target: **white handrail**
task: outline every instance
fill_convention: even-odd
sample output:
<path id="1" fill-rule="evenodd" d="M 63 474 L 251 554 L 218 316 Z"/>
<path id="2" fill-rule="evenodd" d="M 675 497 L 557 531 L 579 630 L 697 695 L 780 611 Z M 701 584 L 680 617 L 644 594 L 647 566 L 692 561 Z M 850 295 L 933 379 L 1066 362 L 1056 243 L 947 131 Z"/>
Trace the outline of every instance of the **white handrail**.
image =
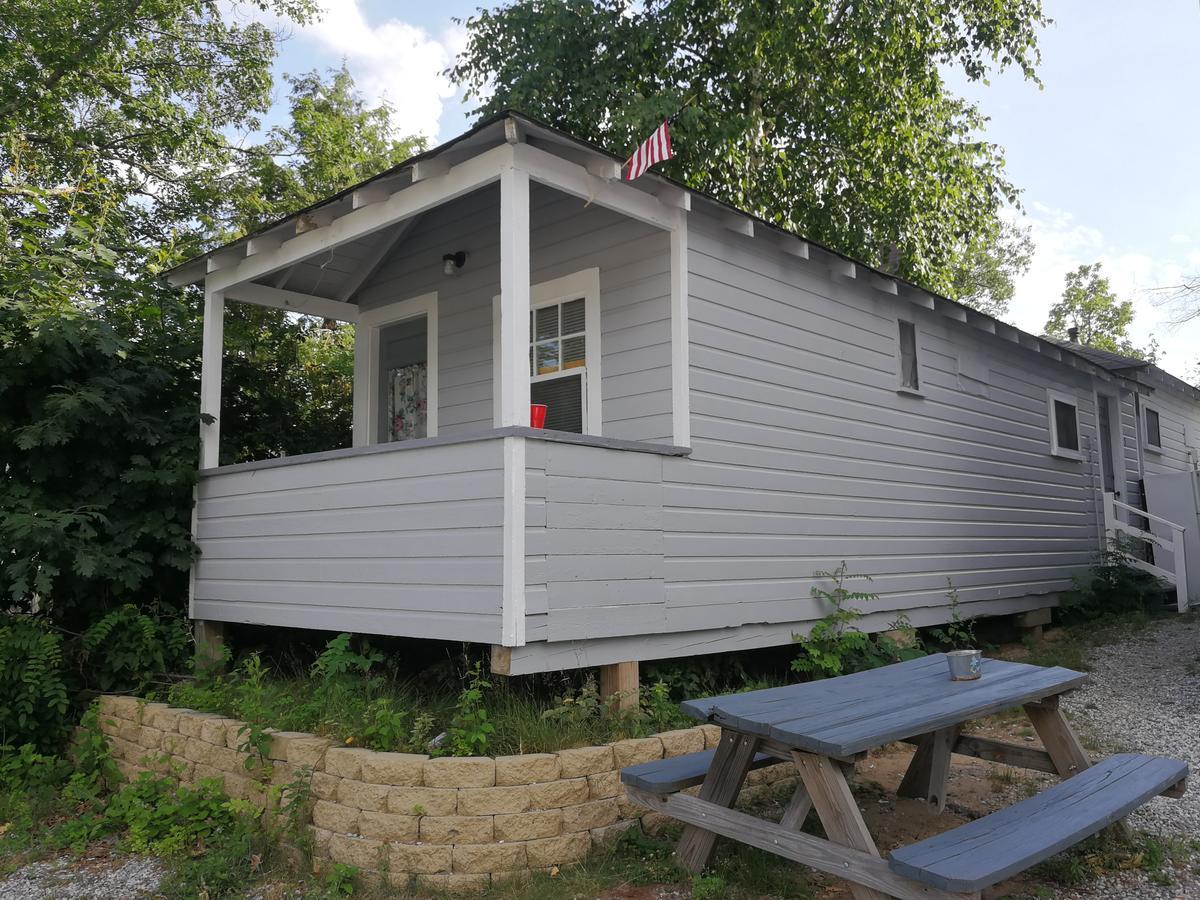
<path id="1" fill-rule="evenodd" d="M 1161 517 L 1118 500 L 1113 497 L 1112 502 L 1114 507 L 1120 508 L 1137 515 L 1170 527 L 1178 531 L 1186 531 L 1186 527 Z"/>
<path id="2" fill-rule="evenodd" d="M 1132 506 L 1116 499 L 1113 493 L 1104 491 L 1103 498 L 1106 540 L 1110 546 L 1118 532 L 1155 544 L 1173 553 L 1174 571 L 1136 559 L 1130 561 L 1136 567 L 1149 572 L 1174 584 L 1176 588 L 1177 606 L 1179 612 L 1187 611 L 1189 603 L 1185 542 L 1186 527 Z M 1172 528 L 1173 533 L 1170 541 L 1116 518 L 1116 508 L 1123 509 L 1131 513 Z"/>

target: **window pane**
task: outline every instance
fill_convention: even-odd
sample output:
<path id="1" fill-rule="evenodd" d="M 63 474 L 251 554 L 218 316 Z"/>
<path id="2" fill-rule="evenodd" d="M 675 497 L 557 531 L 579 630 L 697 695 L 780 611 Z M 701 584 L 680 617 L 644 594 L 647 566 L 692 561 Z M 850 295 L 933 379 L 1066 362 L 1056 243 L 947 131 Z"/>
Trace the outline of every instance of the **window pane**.
<path id="1" fill-rule="evenodd" d="M 1056 442 L 1061 449 L 1079 450 L 1079 446 L 1076 407 L 1071 404 L 1055 399 L 1054 403 Z"/>
<path id="2" fill-rule="evenodd" d="M 585 332 L 585 301 L 581 299 L 567 302 L 561 305 L 562 315 L 562 334 L 566 335 Z"/>
<path id="3" fill-rule="evenodd" d="M 535 310 L 536 326 L 535 340 L 539 341 L 557 337 L 559 333 L 558 317 L 559 311 L 559 306 L 549 306 Z"/>
<path id="4" fill-rule="evenodd" d="M 559 342 L 555 340 L 538 343 L 535 347 L 535 370 L 534 374 L 541 375 L 557 372 L 559 368 Z"/>
<path id="5" fill-rule="evenodd" d="M 586 339 L 580 335 L 579 337 L 565 338 L 562 342 L 562 365 L 564 369 L 577 368 L 586 364 Z"/>
<path id="6" fill-rule="evenodd" d="M 919 390 L 919 381 L 915 326 L 911 322 L 899 321 L 899 335 L 901 374 L 901 386 L 914 390 Z"/>
<path id="7" fill-rule="evenodd" d="M 583 378 L 581 373 L 533 383 L 531 387 L 531 402 L 545 404 L 547 408 L 546 428 L 550 430 L 567 431 L 577 433 L 583 433 Z"/>
<path id="8" fill-rule="evenodd" d="M 1161 447 L 1161 441 L 1160 418 L 1158 412 L 1147 408 L 1146 413 L 1147 444 L 1156 447 Z"/>

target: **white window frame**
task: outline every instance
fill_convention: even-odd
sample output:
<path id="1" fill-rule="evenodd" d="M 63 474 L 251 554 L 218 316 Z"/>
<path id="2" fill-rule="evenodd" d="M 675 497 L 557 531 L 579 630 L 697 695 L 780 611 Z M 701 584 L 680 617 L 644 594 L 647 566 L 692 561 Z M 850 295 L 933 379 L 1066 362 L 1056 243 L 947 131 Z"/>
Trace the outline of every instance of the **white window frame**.
<path id="1" fill-rule="evenodd" d="M 1153 454 L 1161 455 L 1164 451 L 1162 445 L 1163 416 L 1160 408 L 1154 405 L 1142 403 L 1142 420 L 1141 425 L 1142 443 L 1144 450 Z M 1159 435 L 1159 444 L 1152 444 L 1149 440 L 1148 415 L 1151 411 L 1158 417 Z"/>
<path id="2" fill-rule="evenodd" d="M 1050 453 L 1055 456 L 1078 461 L 1083 460 L 1084 456 L 1082 450 L 1082 432 L 1079 413 L 1080 402 L 1078 398 L 1072 395 L 1052 389 L 1047 389 L 1047 407 Z M 1074 449 L 1060 446 L 1058 441 L 1057 424 L 1055 401 L 1070 405 L 1075 410 L 1076 434 L 1081 449 Z"/>
<path id="3" fill-rule="evenodd" d="M 435 437 L 438 433 L 439 380 L 438 375 L 438 293 L 431 292 L 360 312 L 356 322 L 353 409 L 353 446 L 366 446 L 380 443 L 377 426 L 382 399 L 379 386 L 380 333 L 386 327 L 410 319 L 424 316 L 427 321 L 427 390 L 426 437 Z"/>
<path id="4" fill-rule="evenodd" d="M 534 310 L 583 297 L 585 304 L 585 366 L 544 375 L 530 375 L 530 384 L 566 376 L 581 375 L 583 383 L 583 433 L 598 436 L 602 434 L 602 397 L 600 299 L 599 268 L 595 267 L 581 270 L 559 278 L 530 285 L 530 309 Z M 494 425 L 500 427 L 499 369 L 500 351 L 500 298 L 497 294 L 493 299 L 493 371 Z M 526 340 L 526 356 L 530 342 Z"/>
<path id="5" fill-rule="evenodd" d="M 914 317 L 897 316 L 895 320 L 896 360 L 896 389 L 897 393 L 915 397 L 924 397 L 925 375 L 922 364 L 921 341 L 921 330 Z M 906 323 L 912 326 L 914 339 L 914 350 L 916 361 L 918 386 L 915 388 L 904 385 L 903 356 L 900 335 L 901 323 Z"/>

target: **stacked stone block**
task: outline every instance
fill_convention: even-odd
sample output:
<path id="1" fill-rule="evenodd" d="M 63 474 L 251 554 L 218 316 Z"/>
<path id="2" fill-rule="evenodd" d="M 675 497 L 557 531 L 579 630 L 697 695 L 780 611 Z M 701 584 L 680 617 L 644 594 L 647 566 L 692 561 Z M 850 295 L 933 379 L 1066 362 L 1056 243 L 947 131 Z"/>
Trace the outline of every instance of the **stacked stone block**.
<path id="1" fill-rule="evenodd" d="M 401 887 L 414 883 L 457 893 L 485 889 L 495 879 L 521 878 L 532 872 L 574 864 L 627 828 L 638 825 L 653 832 L 670 820 L 629 803 L 618 777 L 621 767 L 715 747 L 720 729 L 706 725 L 600 746 L 503 757 L 443 757 L 376 751 L 335 745 L 326 738 L 299 732 L 270 732 L 269 767 L 246 764 L 244 723 L 216 715 L 108 695 L 101 699 L 100 727 L 109 738 L 118 767 L 128 779 L 144 771 L 175 775 L 189 784 L 205 778 L 223 779 L 226 792 L 269 809 L 273 793 L 268 787 L 291 784 L 300 773 L 310 772 L 311 824 L 315 860 L 355 865 L 366 880 Z M 752 772 L 742 796 L 747 799 L 795 773 L 790 766 L 781 764 Z"/>

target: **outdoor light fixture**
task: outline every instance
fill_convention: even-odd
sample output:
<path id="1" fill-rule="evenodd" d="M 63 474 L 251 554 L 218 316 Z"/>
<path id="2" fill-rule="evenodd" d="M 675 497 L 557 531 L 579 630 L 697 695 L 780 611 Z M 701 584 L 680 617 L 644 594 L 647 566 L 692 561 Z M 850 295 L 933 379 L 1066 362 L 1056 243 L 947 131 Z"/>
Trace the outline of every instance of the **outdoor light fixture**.
<path id="1" fill-rule="evenodd" d="M 453 253 L 448 253 L 443 256 L 443 271 L 446 276 L 453 276 L 464 266 L 467 256 L 465 251 L 460 250 Z"/>

